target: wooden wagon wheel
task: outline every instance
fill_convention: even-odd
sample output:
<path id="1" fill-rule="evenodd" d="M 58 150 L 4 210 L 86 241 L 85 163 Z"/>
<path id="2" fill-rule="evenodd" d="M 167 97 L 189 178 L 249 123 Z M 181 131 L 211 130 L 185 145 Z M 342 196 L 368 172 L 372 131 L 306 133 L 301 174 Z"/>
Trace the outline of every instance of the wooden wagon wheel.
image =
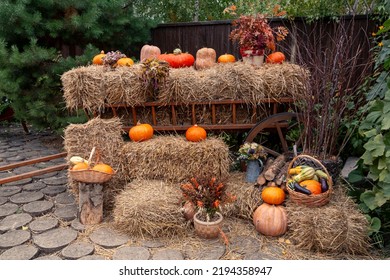
<path id="1" fill-rule="evenodd" d="M 253 142 L 256 136 L 260 133 L 269 128 L 276 128 L 276 129 L 280 142 L 283 152 L 288 152 L 288 147 L 286 139 L 284 132 L 289 129 L 289 121 L 294 119 L 299 120 L 299 114 L 292 112 L 284 112 L 280 113 L 274 114 L 266 118 L 259 122 L 249 131 L 247 136 L 244 142 Z M 276 156 L 280 155 L 280 153 L 267 147 L 263 145 L 268 154 Z"/>

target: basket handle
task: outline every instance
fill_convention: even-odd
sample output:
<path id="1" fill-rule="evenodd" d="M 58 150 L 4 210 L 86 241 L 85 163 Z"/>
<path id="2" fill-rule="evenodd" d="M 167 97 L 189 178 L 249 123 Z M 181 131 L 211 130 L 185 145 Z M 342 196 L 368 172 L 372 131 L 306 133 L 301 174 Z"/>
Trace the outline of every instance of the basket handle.
<path id="1" fill-rule="evenodd" d="M 88 159 L 88 164 L 90 164 L 93 156 L 95 152 L 96 148 L 97 147 L 93 147 L 91 151 L 90 155 Z"/>

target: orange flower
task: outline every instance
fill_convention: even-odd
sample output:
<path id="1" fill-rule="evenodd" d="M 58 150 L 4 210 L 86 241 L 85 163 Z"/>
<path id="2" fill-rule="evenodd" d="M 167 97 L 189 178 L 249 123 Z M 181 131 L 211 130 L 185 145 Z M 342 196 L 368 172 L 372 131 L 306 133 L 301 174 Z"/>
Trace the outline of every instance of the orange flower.
<path id="1" fill-rule="evenodd" d="M 231 11 L 236 11 L 236 9 L 237 9 L 235 5 L 231 5 L 230 8 Z"/>
<path id="2" fill-rule="evenodd" d="M 213 206 L 214 208 L 218 208 L 220 204 L 220 202 L 221 201 L 218 200 L 214 201 Z"/>
<path id="3" fill-rule="evenodd" d="M 204 205 L 204 203 L 203 202 L 198 200 L 197 203 L 198 208 L 199 207 L 203 207 Z"/>

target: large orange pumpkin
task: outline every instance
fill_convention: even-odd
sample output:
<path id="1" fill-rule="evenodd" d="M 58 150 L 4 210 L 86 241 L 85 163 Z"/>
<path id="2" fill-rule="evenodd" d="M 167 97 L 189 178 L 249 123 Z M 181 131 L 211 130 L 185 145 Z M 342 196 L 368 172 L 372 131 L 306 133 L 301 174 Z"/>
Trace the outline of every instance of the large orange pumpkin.
<path id="1" fill-rule="evenodd" d="M 102 60 L 105 55 L 104 51 L 102 50 L 100 54 L 95 55 L 92 61 L 93 64 L 97 65 L 101 65 L 103 64 L 103 60 Z"/>
<path id="2" fill-rule="evenodd" d="M 134 62 L 131 58 L 125 57 L 124 58 L 120 58 L 117 62 L 117 64 L 116 62 L 117 66 L 131 66 L 135 63 Z"/>
<path id="3" fill-rule="evenodd" d="M 315 180 L 305 180 L 298 183 L 303 187 L 304 187 L 309 190 L 310 190 L 313 195 L 320 194 L 322 191 L 321 187 L 321 183 Z"/>
<path id="4" fill-rule="evenodd" d="M 174 68 L 189 67 L 193 65 L 195 60 L 194 56 L 188 53 L 184 53 L 179 49 L 175 49 L 172 53 L 166 54 L 162 54 L 157 57 L 160 61 L 161 60 L 165 61 L 169 63 L 170 67 Z"/>
<path id="5" fill-rule="evenodd" d="M 276 186 L 269 186 L 271 187 L 266 187 L 262 190 L 261 197 L 263 201 L 269 204 L 279 205 L 283 203 L 285 199 L 285 192 L 280 188 Z"/>
<path id="6" fill-rule="evenodd" d="M 114 172 L 114 171 L 111 166 L 103 163 L 99 163 L 95 165 L 92 169 L 92 170 L 101 172 L 109 174 L 113 174 Z"/>
<path id="7" fill-rule="evenodd" d="M 275 64 L 281 64 L 284 60 L 285 62 L 285 55 L 281 52 L 274 52 L 267 56 L 266 62 L 268 63 Z"/>
<path id="8" fill-rule="evenodd" d="M 235 57 L 231 54 L 224 54 L 218 57 L 218 63 L 231 63 L 236 61 Z"/>
<path id="9" fill-rule="evenodd" d="M 161 51 L 159 47 L 151 45 L 145 45 L 141 48 L 140 55 L 140 61 L 142 62 L 147 59 L 150 58 L 157 58 L 161 53 Z"/>
<path id="10" fill-rule="evenodd" d="M 198 142 L 203 140 L 206 139 L 207 135 L 207 133 L 205 129 L 195 124 L 191 127 L 187 129 L 186 134 L 186 139 L 189 141 L 194 142 Z"/>
<path id="11" fill-rule="evenodd" d="M 136 142 L 139 142 L 148 140 L 152 138 L 154 133 L 153 127 L 151 125 L 147 124 L 137 124 L 137 125 L 132 127 L 129 131 L 129 135 L 130 139 Z"/>
<path id="12" fill-rule="evenodd" d="M 287 230 L 287 214 L 285 208 L 282 206 L 272 205 L 265 203 L 263 203 L 256 209 L 253 215 L 253 222 L 257 231 L 267 236 L 279 236 L 284 234 Z"/>

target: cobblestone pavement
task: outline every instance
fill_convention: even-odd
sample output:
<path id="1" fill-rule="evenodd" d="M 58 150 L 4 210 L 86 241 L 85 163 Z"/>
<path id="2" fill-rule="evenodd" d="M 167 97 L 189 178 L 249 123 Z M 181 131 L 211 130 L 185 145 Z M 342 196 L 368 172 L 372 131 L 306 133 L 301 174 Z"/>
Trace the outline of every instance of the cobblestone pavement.
<path id="1" fill-rule="evenodd" d="M 321 256 L 317 254 L 310 255 L 297 251 L 286 241 L 275 238 L 270 240 L 256 233 L 251 222 L 238 219 L 234 221 L 235 226 L 224 226 L 223 230 L 229 237 L 229 247 L 221 239 L 213 240 L 203 240 L 192 236 L 184 238 L 179 237 L 155 239 L 141 238 L 136 239 L 122 234 L 113 228 L 109 217 L 105 217 L 101 224 L 92 226 L 83 226 L 78 219 L 78 205 L 73 195 L 68 191 L 67 182 L 67 171 L 63 170 L 18 181 L 0 185 L 0 259 L 9 259 L 26 260 L 30 259 L 45 260 L 75 259 L 102 260 L 144 260 L 148 259 L 163 260 L 171 260 L 194 259 L 200 260 L 231 259 L 258 260 L 265 259 L 332 259 L 334 256 Z M 63 151 L 62 139 L 49 132 L 32 132 L 26 136 L 20 124 L 0 124 L 0 166 L 25 160 L 58 153 Z M 6 177 L 58 164 L 64 163 L 65 159 L 56 159 L 49 161 L 0 172 L 0 178 Z"/>

